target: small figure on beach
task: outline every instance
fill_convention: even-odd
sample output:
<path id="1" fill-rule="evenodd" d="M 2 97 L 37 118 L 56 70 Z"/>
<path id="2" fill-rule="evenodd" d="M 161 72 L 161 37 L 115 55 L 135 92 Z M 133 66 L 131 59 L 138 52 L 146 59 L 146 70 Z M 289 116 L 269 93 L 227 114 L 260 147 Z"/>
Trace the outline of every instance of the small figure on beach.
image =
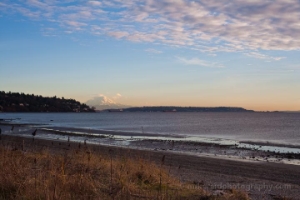
<path id="1" fill-rule="evenodd" d="M 0 135 L 2 133 L 2 129 L 0 127 Z"/>
<path id="2" fill-rule="evenodd" d="M 15 130 L 14 129 L 14 126 L 12 126 L 11 131 Z"/>
<path id="3" fill-rule="evenodd" d="M 36 135 L 37 129 L 31 134 L 34 136 Z"/>

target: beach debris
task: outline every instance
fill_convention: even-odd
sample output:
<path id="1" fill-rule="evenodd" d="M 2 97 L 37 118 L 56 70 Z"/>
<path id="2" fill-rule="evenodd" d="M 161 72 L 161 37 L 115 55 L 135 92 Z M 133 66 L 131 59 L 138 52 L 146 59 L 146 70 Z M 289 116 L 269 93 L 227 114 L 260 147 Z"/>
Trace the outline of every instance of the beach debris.
<path id="1" fill-rule="evenodd" d="M 160 171 L 159 175 L 160 177 L 159 188 L 161 192 L 162 186 L 162 168 L 164 164 L 165 160 L 165 155 L 163 155 L 161 160 Z"/>
<path id="2" fill-rule="evenodd" d="M 165 159 L 165 155 L 163 155 L 161 162 L 162 166 L 164 163 Z"/>
<path id="3" fill-rule="evenodd" d="M 110 156 L 110 192 L 112 195 L 113 185 L 113 177 L 112 179 L 113 171 L 113 167 L 112 158 L 113 150 L 112 149 L 108 149 L 110 150 L 108 151 Z"/>
<path id="4" fill-rule="evenodd" d="M 204 181 L 203 180 L 199 181 L 195 180 L 191 183 L 193 183 L 193 185 L 200 186 L 204 185 Z"/>

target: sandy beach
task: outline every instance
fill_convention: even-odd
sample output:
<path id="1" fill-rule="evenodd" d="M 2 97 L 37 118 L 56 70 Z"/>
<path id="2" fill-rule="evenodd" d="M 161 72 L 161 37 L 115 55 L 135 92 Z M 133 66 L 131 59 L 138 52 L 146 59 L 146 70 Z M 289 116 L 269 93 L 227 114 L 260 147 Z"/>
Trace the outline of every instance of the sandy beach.
<path id="1" fill-rule="evenodd" d="M 159 163 L 162 157 L 165 156 L 165 166 L 169 169 L 170 173 L 177 177 L 183 182 L 193 183 L 194 187 L 201 187 L 214 193 L 220 193 L 232 188 L 246 191 L 252 199 L 282 199 L 286 198 L 295 199 L 299 199 L 300 193 L 300 167 L 296 165 L 267 162 L 263 162 L 244 160 L 225 159 L 221 157 L 213 157 L 204 155 L 190 155 L 177 152 L 173 152 L 160 149 L 152 150 L 148 150 L 126 147 L 121 147 L 109 145 L 102 145 L 71 141 L 56 139 L 51 140 L 39 138 L 17 136 L 13 134 L 5 134 L 1 133 L 1 144 L 12 146 L 17 149 L 23 149 L 23 150 L 35 148 L 40 149 L 49 149 L 55 153 L 73 150 L 77 148 L 85 147 L 97 153 L 106 154 L 112 151 L 115 157 L 120 157 L 125 156 L 142 158 Z"/>

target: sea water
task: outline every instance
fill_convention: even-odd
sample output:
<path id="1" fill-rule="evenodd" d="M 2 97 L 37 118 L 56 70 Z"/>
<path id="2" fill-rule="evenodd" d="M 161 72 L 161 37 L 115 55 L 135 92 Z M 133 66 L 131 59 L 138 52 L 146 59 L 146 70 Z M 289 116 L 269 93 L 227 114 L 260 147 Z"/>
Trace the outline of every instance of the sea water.
<path id="1" fill-rule="evenodd" d="M 100 113 L 0 113 L 0 119 L 14 119 L 12 123 L 29 124 L 39 124 L 51 127 L 80 128 L 90 130 L 105 130 L 138 133 L 141 135 L 151 134 L 176 136 L 192 138 L 194 141 L 198 138 L 206 138 L 209 140 L 232 140 L 241 142 L 245 141 L 257 144 L 275 144 L 281 146 L 300 146 L 300 113 L 208 113 L 184 113 L 176 112 L 166 113 L 162 112 L 148 113 L 135 113 L 125 112 L 105 113 Z"/>

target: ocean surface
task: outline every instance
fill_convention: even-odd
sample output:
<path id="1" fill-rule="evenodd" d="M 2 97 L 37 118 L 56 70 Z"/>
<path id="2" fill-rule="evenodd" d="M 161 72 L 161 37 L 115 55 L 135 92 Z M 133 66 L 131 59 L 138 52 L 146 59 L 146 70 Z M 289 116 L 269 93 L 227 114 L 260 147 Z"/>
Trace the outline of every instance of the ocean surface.
<path id="1" fill-rule="evenodd" d="M 51 127 L 55 127 L 78 128 L 90 130 L 105 130 L 144 134 L 166 135 L 195 138 L 207 138 L 235 140 L 241 142 L 245 141 L 249 142 L 281 145 L 286 146 L 300 146 L 300 113 L 178 113 L 127 113 L 122 113 L 0 113 L 0 119 L 14 119 L 12 123 L 41 124 Z"/>

